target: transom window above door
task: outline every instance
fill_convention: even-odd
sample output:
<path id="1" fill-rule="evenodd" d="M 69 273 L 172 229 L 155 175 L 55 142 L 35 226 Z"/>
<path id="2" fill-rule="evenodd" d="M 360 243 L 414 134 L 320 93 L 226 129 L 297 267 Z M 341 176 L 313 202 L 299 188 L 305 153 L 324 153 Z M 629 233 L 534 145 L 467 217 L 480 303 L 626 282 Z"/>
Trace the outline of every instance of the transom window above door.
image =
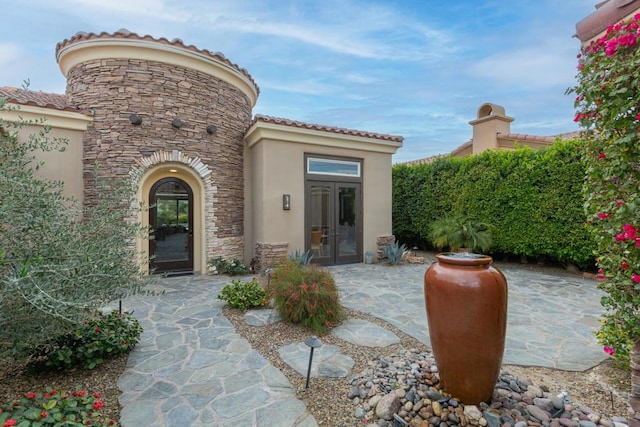
<path id="1" fill-rule="evenodd" d="M 339 176 L 357 177 L 361 177 L 361 163 L 358 161 L 338 160 L 332 159 L 307 157 L 307 174 L 315 174 Z"/>

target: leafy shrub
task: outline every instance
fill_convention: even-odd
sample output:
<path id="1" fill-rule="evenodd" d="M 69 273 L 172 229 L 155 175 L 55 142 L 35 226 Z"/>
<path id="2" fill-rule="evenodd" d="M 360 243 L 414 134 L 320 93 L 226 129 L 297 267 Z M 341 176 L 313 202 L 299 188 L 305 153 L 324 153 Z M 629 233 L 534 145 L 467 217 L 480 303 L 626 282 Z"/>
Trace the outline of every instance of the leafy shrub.
<path id="1" fill-rule="evenodd" d="M 65 195 L 63 182 L 46 179 L 48 165 L 37 161 L 35 152 L 62 151 L 69 141 L 53 137 L 41 119 L 30 121 L 21 120 L 9 121 L 0 118 L 0 186 L 2 190 L 0 213 L 0 317 L 0 358 L 9 357 L 23 359 L 31 354 L 34 348 L 49 343 L 53 337 L 73 333 L 92 310 L 97 310 L 112 301 L 115 290 L 122 290 L 129 296 L 140 292 L 142 282 L 147 280 L 140 254 L 132 243 L 135 238 L 148 238 L 148 231 L 139 224 L 123 218 L 134 218 L 141 208 L 136 201 L 137 184 L 134 177 L 113 179 L 105 176 L 107 172 L 94 168 L 93 179 L 85 181 L 86 188 L 92 194 L 91 203 L 84 204 Z M 0 97 L 0 111 L 12 111 L 19 116 L 19 107 Z M 30 135 L 28 125 L 40 130 Z"/>
<path id="2" fill-rule="evenodd" d="M 620 321 L 616 321 L 613 313 L 606 313 L 603 317 L 601 326 L 599 330 L 595 332 L 598 342 L 604 346 L 604 351 L 612 357 L 618 367 L 629 370 L 630 368 L 630 356 L 633 346 L 633 341 L 629 336 L 628 332 L 623 328 Z"/>
<path id="3" fill-rule="evenodd" d="M 266 292 L 254 277 L 252 280 L 248 282 L 240 280 L 232 280 L 230 285 L 225 285 L 221 291 L 217 298 L 225 301 L 230 306 L 245 311 L 250 308 L 263 306 L 266 302 Z"/>
<path id="4" fill-rule="evenodd" d="M 129 314 L 114 311 L 108 314 L 100 313 L 95 317 L 83 322 L 75 332 L 58 336 L 49 343 L 37 347 L 32 354 L 32 359 L 28 364 L 28 371 L 35 372 L 51 369 L 67 369 L 83 365 L 91 369 L 103 363 L 105 359 L 130 352 L 140 340 L 143 329 L 137 320 Z"/>
<path id="5" fill-rule="evenodd" d="M 105 406 L 97 392 L 92 394 L 83 389 L 71 393 L 63 392 L 53 389 L 48 389 L 43 393 L 29 393 L 19 400 L 2 405 L 0 413 L 0 422 L 2 426 L 39 427 L 66 426 L 79 426 L 90 425 L 99 427 L 114 426 L 120 425 L 116 421 L 102 416 L 99 411 Z"/>
<path id="6" fill-rule="evenodd" d="M 297 262 L 301 265 L 306 265 L 310 264 L 311 260 L 313 259 L 313 255 L 310 249 L 305 252 L 303 252 L 299 250 L 294 251 L 296 252 L 289 253 L 288 258 L 290 259 L 289 260 Z"/>
<path id="7" fill-rule="evenodd" d="M 235 258 L 230 261 L 225 260 L 221 257 L 215 257 L 208 262 L 208 269 L 210 273 L 215 274 L 240 275 L 245 275 L 251 273 L 250 268 L 245 265 L 239 260 Z"/>
<path id="8" fill-rule="evenodd" d="M 397 241 L 393 243 L 382 248 L 383 255 L 388 258 L 389 262 L 393 265 L 398 265 L 401 261 L 403 256 L 407 249 L 406 245 L 402 243 L 401 247 Z"/>
<path id="9" fill-rule="evenodd" d="M 435 159 L 432 163 L 416 165 L 394 165 L 393 170 L 393 233 L 401 242 L 413 245 L 427 247 L 433 222 L 444 217 L 472 218 L 490 224 L 493 243 L 490 254 L 525 256 L 532 259 L 548 259 L 567 264 L 572 263 L 584 269 L 593 269 L 595 244 L 584 223 L 582 188 L 586 170 L 583 141 L 557 141 L 552 146 L 536 150 L 521 148 L 511 151 L 488 151 L 464 158 L 444 157 Z"/>
<path id="10" fill-rule="evenodd" d="M 269 296 L 273 298 L 275 305 L 283 319 L 293 323 L 298 323 L 310 329 L 317 334 L 321 334 L 344 318 L 344 311 L 339 302 L 339 294 L 333 278 L 330 272 L 316 265 L 301 266 L 298 262 L 288 260 L 279 266 L 272 274 L 267 292 Z"/>

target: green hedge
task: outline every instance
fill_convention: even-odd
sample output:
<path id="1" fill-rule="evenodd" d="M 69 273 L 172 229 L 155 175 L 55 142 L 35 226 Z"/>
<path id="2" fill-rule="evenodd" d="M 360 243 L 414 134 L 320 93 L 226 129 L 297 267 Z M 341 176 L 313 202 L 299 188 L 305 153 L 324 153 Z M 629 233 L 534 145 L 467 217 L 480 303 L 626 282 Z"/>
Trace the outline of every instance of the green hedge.
<path id="1" fill-rule="evenodd" d="M 439 217 L 458 215 L 469 216 L 491 224 L 494 243 L 491 254 L 526 256 L 532 259 L 548 258 L 565 264 L 572 263 L 582 268 L 592 268 L 594 244 L 585 227 L 582 188 L 585 172 L 580 141 L 563 141 L 542 149 L 519 148 L 513 151 L 487 151 L 479 155 L 462 158 L 444 157 L 435 159 L 433 163 L 416 165 L 395 165 L 393 169 L 393 231 L 398 239 L 410 245 L 430 246 L 428 235 L 430 224 Z"/>

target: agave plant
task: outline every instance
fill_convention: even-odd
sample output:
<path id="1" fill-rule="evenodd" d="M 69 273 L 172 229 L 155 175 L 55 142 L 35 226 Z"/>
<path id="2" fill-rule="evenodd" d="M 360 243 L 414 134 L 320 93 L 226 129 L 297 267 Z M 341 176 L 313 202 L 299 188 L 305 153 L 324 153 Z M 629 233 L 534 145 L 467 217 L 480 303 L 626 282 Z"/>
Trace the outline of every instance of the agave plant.
<path id="1" fill-rule="evenodd" d="M 492 237 L 490 231 L 490 224 L 469 218 L 459 217 L 445 217 L 433 222 L 430 227 L 430 232 L 429 236 L 434 246 L 440 249 L 449 248 L 447 249 L 454 252 L 463 248 L 471 252 L 485 252 L 489 250 L 492 244 Z"/>

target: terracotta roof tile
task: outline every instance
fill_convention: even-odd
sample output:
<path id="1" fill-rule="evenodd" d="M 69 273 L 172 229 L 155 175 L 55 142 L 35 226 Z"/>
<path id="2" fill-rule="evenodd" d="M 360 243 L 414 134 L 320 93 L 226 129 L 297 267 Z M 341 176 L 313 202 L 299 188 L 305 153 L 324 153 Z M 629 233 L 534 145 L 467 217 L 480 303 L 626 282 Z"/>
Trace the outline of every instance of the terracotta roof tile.
<path id="1" fill-rule="evenodd" d="M 223 63 L 235 69 L 247 77 L 256 88 L 258 95 L 261 91 L 255 81 L 246 69 L 240 67 L 226 58 L 225 55 L 219 52 L 214 52 L 204 49 L 200 49 L 193 45 L 186 45 L 181 39 L 177 38 L 170 40 L 163 37 L 159 38 L 155 38 L 149 35 L 142 36 L 130 31 L 126 29 L 121 29 L 113 33 L 103 32 L 98 34 L 91 32 L 78 32 L 70 38 L 56 44 L 56 58 L 60 50 L 74 43 L 87 40 L 104 39 L 117 38 L 139 40 L 151 41 L 162 44 L 169 45 L 197 53 L 206 55 L 215 60 Z"/>
<path id="2" fill-rule="evenodd" d="M 307 129 L 334 133 L 348 135 L 377 139 L 396 142 L 401 142 L 405 139 L 402 136 L 383 134 L 328 126 L 308 123 L 281 118 L 257 114 L 249 127 L 253 126 L 257 122 L 269 123 L 287 126 Z"/>
<path id="3" fill-rule="evenodd" d="M 562 140 L 567 140 L 572 139 L 580 135 L 581 131 L 574 131 L 565 133 L 551 136 L 543 136 L 524 134 L 518 134 L 514 133 L 504 134 L 499 135 L 499 139 L 505 139 L 522 141 L 526 141 L 548 143 L 553 143 L 558 137 Z"/>
<path id="4" fill-rule="evenodd" d="M 632 14 L 636 10 L 640 10 L 640 0 L 607 0 L 597 4 L 595 11 L 580 21 L 576 25 L 576 35 L 582 43 L 584 43 L 606 30 L 608 26 L 618 22 L 628 15 Z"/>
<path id="5" fill-rule="evenodd" d="M 12 87 L 0 87 L 0 96 L 4 97 L 9 101 L 17 104 L 35 106 L 52 109 L 68 111 L 79 112 L 79 110 L 68 103 L 66 95 L 37 91 L 25 90 Z"/>

